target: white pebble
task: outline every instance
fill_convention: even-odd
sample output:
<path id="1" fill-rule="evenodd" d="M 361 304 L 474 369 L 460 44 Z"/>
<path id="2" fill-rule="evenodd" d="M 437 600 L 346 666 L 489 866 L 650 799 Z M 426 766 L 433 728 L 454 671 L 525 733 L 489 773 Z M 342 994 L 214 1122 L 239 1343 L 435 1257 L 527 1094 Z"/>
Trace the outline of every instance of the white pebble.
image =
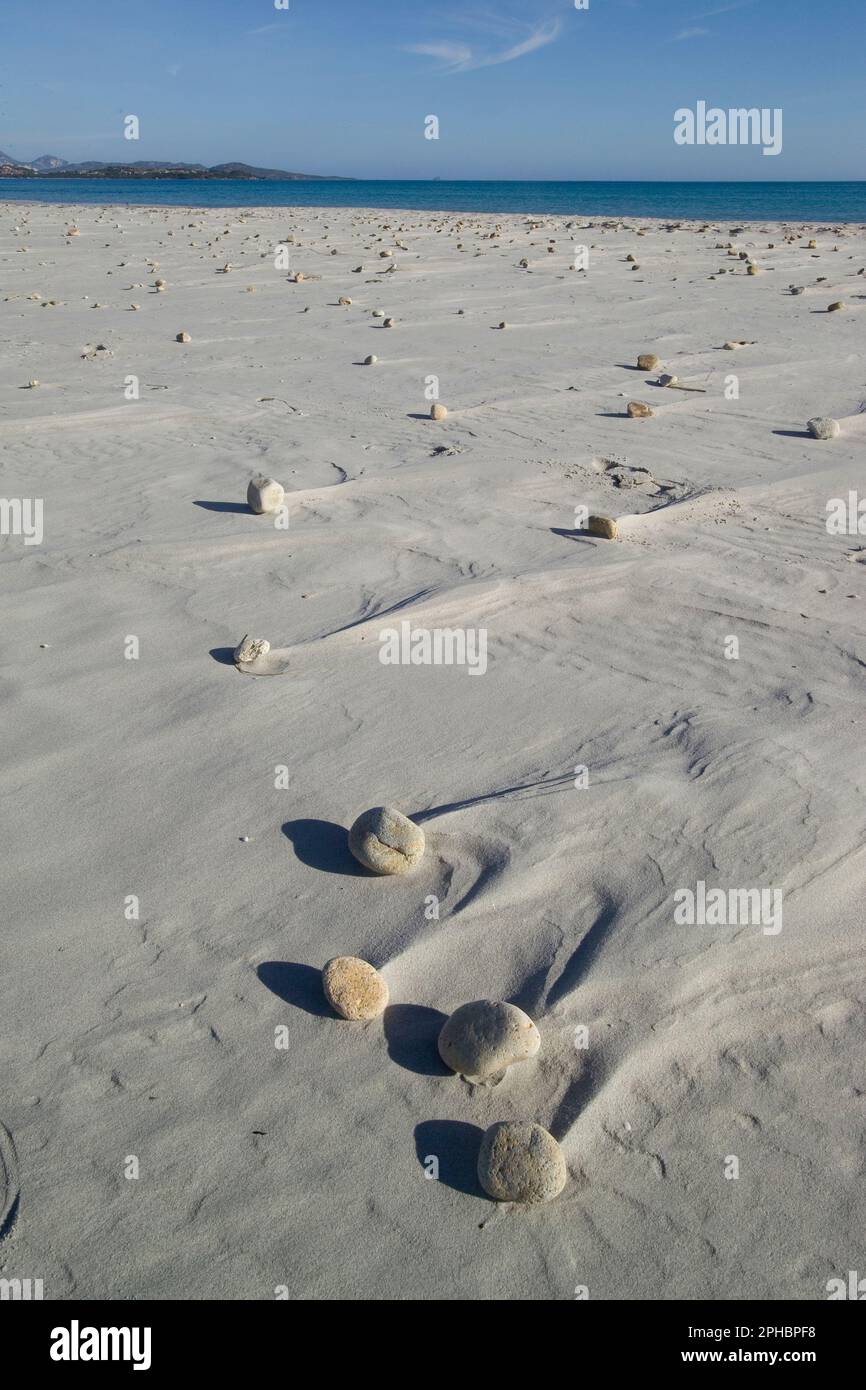
<path id="1" fill-rule="evenodd" d="M 239 664 L 252 663 L 269 652 L 270 644 L 268 640 L 255 638 L 245 635 L 241 642 L 235 650 L 233 655 L 234 663 Z"/>
<path id="2" fill-rule="evenodd" d="M 494 1124 L 486 1131 L 481 1144 L 477 1167 L 479 1181 L 486 1192 L 497 1201 L 537 1203 L 551 1200 L 562 1191 L 568 1176 L 564 1156 L 555 1138 L 539 1124 L 532 1122 L 506 1121 Z"/>
<path id="3" fill-rule="evenodd" d="M 260 515 L 276 512 L 284 503 L 285 494 L 283 486 L 274 480 L 267 478 L 262 475 L 258 475 L 249 482 L 247 496 L 248 504 L 253 512 Z"/>
<path id="4" fill-rule="evenodd" d="M 533 1057 L 539 1050 L 541 1042 L 540 1035 L 531 1018 L 516 1006 L 506 1002 L 479 1000 L 460 1006 L 447 1020 L 439 1034 L 438 1047 L 442 1059 L 451 1070 L 476 1083 L 493 1083 L 500 1080 L 509 1066 Z"/>
<path id="5" fill-rule="evenodd" d="M 807 423 L 807 428 L 812 437 L 821 440 L 825 440 L 837 437 L 841 431 L 839 422 L 831 417 L 813 417 Z"/>

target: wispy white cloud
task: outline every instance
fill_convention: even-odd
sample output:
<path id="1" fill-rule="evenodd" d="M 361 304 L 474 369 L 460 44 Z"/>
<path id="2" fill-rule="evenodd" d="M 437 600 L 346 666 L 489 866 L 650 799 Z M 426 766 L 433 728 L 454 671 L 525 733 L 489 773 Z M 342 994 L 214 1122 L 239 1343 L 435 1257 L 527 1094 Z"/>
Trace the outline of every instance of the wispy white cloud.
<path id="1" fill-rule="evenodd" d="M 696 22 L 692 27 L 687 27 L 672 35 L 669 42 L 687 41 L 692 39 L 710 36 L 711 31 L 701 26 L 699 22 L 714 17 L 727 14 L 753 4 L 757 0 L 728 0 L 728 2 L 690 17 Z"/>
<path id="2" fill-rule="evenodd" d="M 553 19 L 533 27 L 524 25 L 520 26 L 526 32 L 523 38 L 505 48 L 483 49 L 463 43 L 447 40 L 407 45 L 406 51 L 436 58 L 444 64 L 444 71 L 450 73 L 464 72 L 502 64 L 514 61 L 555 41 L 561 30 L 560 19 Z M 497 27 L 488 23 L 485 27 L 498 28 L 500 43 L 504 37 L 515 37 L 515 21 L 502 20 Z"/>
<path id="3" fill-rule="evenodd" d="M 755 2 L 755 0 L 730 0 L 730 2 L 705 12 L 695 17 L 701 19 L 708 18 L 742 8 Z"/>
<path id="4" fill-rule="evenodd" d="M 436 58 L 449 65 L 456 70 L 463 68 L 472 61 L 472 49 L 465 45 L 443 41 L 441 42 L 415 44 L 407 46 L 407 51 Z"/>
<path id="5" fill-rule="evenodd" d="M 282 29 L 284 26 L 281 22 L 277 22 L 264 25 L 245 31 L 245 36 L 254 36 Z"/>

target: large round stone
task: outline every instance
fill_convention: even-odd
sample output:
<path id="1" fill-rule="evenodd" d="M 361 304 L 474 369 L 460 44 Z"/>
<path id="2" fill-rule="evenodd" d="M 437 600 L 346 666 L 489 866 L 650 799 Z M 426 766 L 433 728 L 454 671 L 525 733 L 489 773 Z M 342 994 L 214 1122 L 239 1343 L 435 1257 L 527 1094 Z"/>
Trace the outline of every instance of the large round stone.
<path id="1" fill-rule="evenodd" d="M 494 1124 L 486 1131 L 481 1144 L 477 1168 L 479 1181 L 486 1192 L 496 1201 L 527 1203 L 550 1201 L 562 1191 L 568 1176 L 564 1157 L 558 1143 L 550 1133 L 537 1123 L 507 1121 Z"/>
<path id="2" fill-rule="evenodd" d="M 462 1005 L 447 1020 L 439 1035 L 438 1046 L 441 1057 L 450 1069 L 475 1083 L 492 1083 L 501 1078 L 510 1065 L 529 1059 L 538 1052 L 541 1042 L 540 1034 L 530 1017 L 516 1006 L 505 1002 L 480 1000 Z"/>
<path id="3" fill-rule="evenodd" d="M 360 958 L 350 957 L 339 957 L 329 960 L 322 971 L 323 989 L 330 1006 L 342 1017 L 352 1021 L 369 1020 L 381 1014 L 387 1005 L 389 996 L 388 984 L 374 967 Z"/>
<path id="4" fill-rule="evenodd" d="M 377 874 L 388 875 L 403 874 L 413 869 L 423 856 L 425 845 L 424 833 L 414 822 L 393 807 L 374 807 L 361 814 L 352 825 L 349 834 L 349 846 L 354 857 L 364 866 Z"/>

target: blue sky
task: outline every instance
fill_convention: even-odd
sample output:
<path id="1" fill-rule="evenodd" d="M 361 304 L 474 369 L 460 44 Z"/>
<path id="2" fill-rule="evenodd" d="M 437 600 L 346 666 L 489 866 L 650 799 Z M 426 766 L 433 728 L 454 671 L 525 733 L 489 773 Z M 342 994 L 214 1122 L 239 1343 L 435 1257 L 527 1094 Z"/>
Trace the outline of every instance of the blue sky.
<path id="1" fill-rule="evenodd" d="M 591 0 L 585 12 L 566 0 L 289 0 L 288 10 L 276 10 L 274 0 L 98 0 L 4 0 L 0 65 L 0 148 L 24 160 L 48 152 L 69 159 L 173 159 L 212 163 L 234 159 L 292 170 L 370 178 L 661 179 L 862 179 L 865 175 L 866 83 L 863 78 L 866 7 L 862 0 Z M 673 142 L 674 110 L 702 101 L 721 107 L 783 108 L 783 149 L 772 159 L 753 146 L 678 146 Z M 140 141 L 123 139 L 123 118 L 130 113 L 140 117 Z M 424 139 L 424 118 L 439 117 L 440 140 Z"/>

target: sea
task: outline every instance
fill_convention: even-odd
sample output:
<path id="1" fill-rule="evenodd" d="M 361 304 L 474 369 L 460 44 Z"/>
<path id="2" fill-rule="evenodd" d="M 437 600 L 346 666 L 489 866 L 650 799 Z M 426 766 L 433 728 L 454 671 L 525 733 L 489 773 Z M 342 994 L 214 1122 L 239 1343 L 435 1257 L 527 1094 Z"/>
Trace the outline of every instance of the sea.
<path id="1" fill-rule="evenodd" d="M 357 207 L 473 213 L 757 221 L 866 223 L 866 182 L 687 182 L 467 181 L 285 180 L 94 179 L 73 177 L 47 180 L 0 178 L 0 201 L 16 200 L 68 204 L 174 206 L 205 208 L 297 207 Z"/>

